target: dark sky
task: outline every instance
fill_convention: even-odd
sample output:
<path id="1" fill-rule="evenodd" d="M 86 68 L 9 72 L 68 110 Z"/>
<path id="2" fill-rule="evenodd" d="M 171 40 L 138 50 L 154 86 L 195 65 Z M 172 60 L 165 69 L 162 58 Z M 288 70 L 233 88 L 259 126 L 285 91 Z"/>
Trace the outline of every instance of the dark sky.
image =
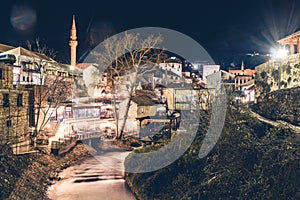
<path id="1" fill-rule="evenodd" d="M 127 30 L 140 27 L 160 27 L 172 29 L 188 35 L 197 41 L 204 47 L 216 62 L 224 67 L 231 65 L 240 65 L 242 58 L 248 66 L 253 67 L 267 57 L 261 56 L 250 56 L 246 53 L 258 52 L 262 54 L 270 53 L 270 48 L 276 44 L 276 40 L 294 32 L 300 28 L 300 1 L 296 0 L 241 0 L 173 1 L 153 0 L 143 1 L 83 0 L 79 1 L 55 0 L 21 0 L 17 1 L 7 0 L 0 5 L 0 43 L 25 46 L 25 41 L 39 37 L 43 43 L 57 51 L 57 59 L 61 62 L 67 63 L 69 59 L 69 49 L 68 44 L 72 15 L 76 15 L 79 42 L 78 51 L 78 57 L 82 59 L 85 52 L 103 40 L 104 37 Z"/>

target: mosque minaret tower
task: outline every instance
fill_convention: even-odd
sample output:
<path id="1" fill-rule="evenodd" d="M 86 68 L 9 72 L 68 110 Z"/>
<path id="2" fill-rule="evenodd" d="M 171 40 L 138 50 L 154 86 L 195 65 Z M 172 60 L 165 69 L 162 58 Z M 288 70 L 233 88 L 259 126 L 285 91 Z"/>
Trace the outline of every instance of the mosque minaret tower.
<path id="1" fill-rule="evenodd" d="M 78 43 L 76 33 L 75 16 L 73 15 L 72 23 L 72 27 L 70 33 L 70 39 L 69 43 L 70 49 L 70 65 L 75 67 L 76 65 L 76 50 Z"/>

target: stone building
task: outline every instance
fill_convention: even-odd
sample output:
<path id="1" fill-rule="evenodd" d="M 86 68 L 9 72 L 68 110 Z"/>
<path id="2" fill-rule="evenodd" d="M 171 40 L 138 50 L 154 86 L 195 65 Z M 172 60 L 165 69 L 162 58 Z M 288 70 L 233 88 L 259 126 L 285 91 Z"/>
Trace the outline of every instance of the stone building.
<path id="1" fill-rule="evenodd" d="M 0 63 L 0 88 L 4 88 L 8 89 L 8 88 L 12 89 L 13 83 L 13 66 L 5 63 Z"/>
<path id="2" fill-rule="evenodd" d="M 255 78 L 257 91 L 256 95 L 257 97 L 276 90 L 281 89 L 286 89 L 300 86 L 300 54 L 294 54 L 290 55 L 284 59 L 280 60 L 271 60 L 256 67 L 256 73 Z"/>
<path id="3" fill-rule="evenodd" d="M 281 39 L 277 41 L 278 43 L 286 48 L 287 46 L 289 49 L 289 54 L 291 55 L 295 54 L 300 53 L 300 31 L 298 31 Z"/>
<path id="4" fill-rule="evenodd" d="M 17 89 L 13 89 L 13 72 L 12 70 L 13 66 L 6 64 L 2 63 L 0 66 L 0 144 L 8 143 L 12 144 L 23 141 L 28 137 L 28 105 L 29 91 L 21 88 Z"/>
<path id="5" fill-rule="evenodd" d="M 163 89 L 163 95 L 165 98 L 167 103 L 168 111 L 173 112 L 187 110 L 208 110 L 209 106 L 210 94 L 209 89 L 201 88 L 195 88 L 191 87 L 191 85 L 183 83 L 179 84 L 175 83 L 168 88 Z"/>
<path id="6" fill-rule="evenodd" d="M 300 77 L 300 31 L 298 31 L 281 39 L 276 41 L 281 45 L 284 50 L 289 48 L 289 55 L 279 56 L 275 57 L 264 63 L 256 67 L 256 78 L 255 76 L 256 84 L 256 97 L 263 96 L 268 93 L 277 90 L 282 89 L 286 89 L 300 86 L 300 81 L 299 83 Z"/>
<path id="7" fill-rule="evenodd" d="M 253 84 L 253 81 L 252 81 L 254 78 L 255 70 L 249 69 L 245 69 L 244 64 L 244 62 L 242 62 L 241 67 L 241 69 L 237 70 L 229 70 L 229 73 L 235 75 L 235 90 L 242 91 L 243 87 L 248 86 Z"/>

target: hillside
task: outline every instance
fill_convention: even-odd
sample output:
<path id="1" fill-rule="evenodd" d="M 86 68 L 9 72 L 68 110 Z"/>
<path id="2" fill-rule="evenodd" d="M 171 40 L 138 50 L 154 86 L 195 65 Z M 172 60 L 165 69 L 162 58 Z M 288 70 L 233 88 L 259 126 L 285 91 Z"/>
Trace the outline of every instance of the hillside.
<path id="1" fill-rule="evenodd" d="M 33 155 L 29 155 L 17 156 L 13 155 L 11 148 L 7 145 L 2 145 L 0 148 L 1 155 L 0 158 L 0 187 L 1 191 L 0 195 L 0 199 L 3 199 L 8 198 L 9 195 L 13 190 L 16 183 L 22 174 L 33 161 L 34 160 L 34 156 Z"/>
<path id="2" fill-rule="evenodd" d="M 293 88 L 281 90 L 279 90 L 266 94 L 267 95 L 263 99 L 259 99 L 257 104 L 253 106 L 253 110 L 261 115 L 270 119 L 277 120 L 282 120 L 292 124 L 295 125 L 299 126 L 300 124 L 300 91 L 300 87 L 296 87 L 298 88 Z"/>
<path id="3" fill-rule="evenodd" d="M 139 199 L 237 199 L 300 199 L 300 193 L 298 189 L 300 184 L 299 176 L 300 154 L 300 137 L 294 132 L 283 127 L 273 127 L 262 122 L 255 118 L 251 117 L 245 109 L 229 106 L 226 117 L 226 122 L 222 134 L 213 150 L 204 159 L 198 159 L 198 152 L 208 123 L 209 115 L 203 113 L 197 136 L 192 145 L 180 159 L 168 166 L 155 172 L 138 174 L 132 173 L 126 173 L 126 179 L 132 190 Z"/>
<path id="4" fill-rule="evenodd" d="M 60 156 L 56 156 L 39 153 L 30 154 L 17 156 L 13 154 L 9 146 L 6 145 L 0 146 L 0 150 L 1 154 L 0 159 L 1 160 L 0 165 L 0 199 L 46 199 L 46 194 L 47 186 L 51 184 L 51 182 L 56 180 L 56 174 L 65 168 L 71 165 L 71 163 L 83 156 L 85 156 L 89 153 L 84 146 L 85 145 L 79 143 L 74 147 L 72 151 L 66 153 Z"/>

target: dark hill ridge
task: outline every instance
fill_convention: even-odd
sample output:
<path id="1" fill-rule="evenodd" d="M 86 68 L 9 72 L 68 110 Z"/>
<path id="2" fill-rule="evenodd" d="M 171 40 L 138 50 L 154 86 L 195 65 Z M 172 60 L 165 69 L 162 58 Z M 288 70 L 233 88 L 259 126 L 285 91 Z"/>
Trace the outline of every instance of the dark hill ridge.
<path id="1" fill-rule="evenodd" d="M 282 120 L 297 126 L 300 126 L 300 87 L 296 87 L 298 88 L 293 88 L 281 90 L 278 90 L 267 94 L 264 98 L 265 99 L 258 99 L 258 103 L 251 108 L 256 112 L 265 117 L 274 120 Z"/>
<path id="2" fill-rule="evenodd" d="M 172 164 L 164 168 L 154 172 L 141 174 L 127 173 L 125 178 L 132 190 L 139 199 L 300 199 L 300 194 L 298 188 L 300 184 L 299 176 L 300 154 L 300 144 L 299 135 L 288 129 L 281 127 L 273 127 L 262 122 L 255 118 L 251 117 L 246 109 L 236 108 L 230 105 L 227 112 L 225 125 L 222 134 L 213 150 L 204 159 L 198 159 L 198 152 L 206 129 L 205 124 L 208 124 L 209 115 L 202 115 L 201 124 L 198 131 L 197 137 L 191 146 L 181 158 Z M 152 150 L 151 146 L 148 151 Z"/>

